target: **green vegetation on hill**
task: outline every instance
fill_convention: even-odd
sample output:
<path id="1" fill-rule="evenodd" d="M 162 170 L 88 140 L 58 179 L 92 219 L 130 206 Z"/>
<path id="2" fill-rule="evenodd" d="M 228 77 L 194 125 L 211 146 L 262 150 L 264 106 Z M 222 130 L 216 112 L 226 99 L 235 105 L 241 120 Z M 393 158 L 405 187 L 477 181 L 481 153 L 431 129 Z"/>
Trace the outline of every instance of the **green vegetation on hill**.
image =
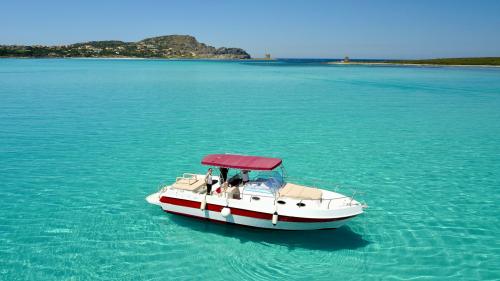
<path id="1" fill-rule="evenodd" d="M 0 57 L 33 57 L 37 58 L 50 57 L 127 57 L 150 58 L 204 58 L 227 59 L 251 59 L 250 55 L 242 49 L 238 48 L 225 48 L 227 47 L 216 48 L 197 41 L 195 37 L 187 35 L 170 35 L 150 38 L 135 42 L 111 41 L 93 41 L 68 45 L 56 46 L 42 46 L 38 45 L 32 46 L 6 45 L 0 45 Z"/>

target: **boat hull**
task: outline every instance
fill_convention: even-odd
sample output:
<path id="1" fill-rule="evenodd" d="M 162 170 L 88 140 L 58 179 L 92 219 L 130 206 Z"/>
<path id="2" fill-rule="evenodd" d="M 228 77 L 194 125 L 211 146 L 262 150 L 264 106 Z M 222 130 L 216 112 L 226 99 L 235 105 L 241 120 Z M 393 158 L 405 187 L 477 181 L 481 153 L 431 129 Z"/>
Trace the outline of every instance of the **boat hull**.
<path id="1" fill-rule="evenodd" d="M 307 230 L 330 229 L 339 228 L 357 215 L 346 216 L 342 217 L 322 218 L 313 218 L 295 217 L 278 214 L 276 224 L 273 224 L 273 214 L 260 212 L 232 207 L 225 207 L 230 209 L 230 214 L 226 216 L 222 216 L 222 210 L 225 206 L 213 204 L 206 204 L 204 211 L 200 209 L 201 202 L 193 201 L 170 197 L 162 197 L 159 201 L 161 206 L 164 211 L 169 213 L 213 221 L 240 225 L 259 228 L 285 230 Z"/>

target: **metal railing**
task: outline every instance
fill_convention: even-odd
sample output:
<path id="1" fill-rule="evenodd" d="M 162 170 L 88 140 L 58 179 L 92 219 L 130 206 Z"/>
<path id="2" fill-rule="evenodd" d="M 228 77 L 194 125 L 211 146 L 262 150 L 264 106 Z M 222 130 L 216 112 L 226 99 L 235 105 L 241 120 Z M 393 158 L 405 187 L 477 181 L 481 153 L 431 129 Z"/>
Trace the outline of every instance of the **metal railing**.
<path id="1" fill-rule="evenodd" d="M 298 199 L 299 203 L 306 202 L 311 202 L 311 201 L 320 203 L 327 202 L 327 209 L 329 209 L 333 201 L 340 200 L 344 200 L 349 199 L 347 206 L 352 206 L 355 200 L 355 196 L 364 194 L 355 190 L 351 190 L 353 195 L 333 198 L 309 199 L 303 199 L 299 200 Z M 273 192 L 269 195 L 265 194 L 258 194 L 245 192 L 245 186 L 239 194 L 241 200 L 245 195 L 249 197 L 249 202 L 253 202 L 252 201 L 255 196 L 274 199 L 273 205 L 276 205 L 278 200 L 281 198 L 287 198 L 286 196 L 282 197 L 279 194 L 279 190 L 281 190 L 286 183 L 278 189 L 277 192 Z M 314 179 L 315 184 L 307 185 L 303 185 L 315 188 L 321 188 L 315 183 L 322 183 L 326 186 L 333 186 L 335 192 L 342 188 L 341 184 L 333 183 L 318 179 Z M 169 185 L 164 182 L 160 182 L 158 186 L 158 191 L 160 194 L 164 192 Z M 229 198 L 230 193 L 225 190 L 220 192 L 222 193 L 228 204 L 228 200 L 234 198 Z M 184 173 L 182 178 L 191 178 L 195 174 L 188 173 Z M 364 201 L 362 202 L 358 201 L 359 204 L 355 205 L 360 205 L 364 208 L 368 207 Z M 294 181 L 295 178 L 287 177 L 287 182 Z M 179 177 L 175 179 L 177 180 Z"/>
<path id="2" fill-rule="evenodd" d="M 199 180 L 196 174 L 190 173 L 183 173 L 182 177 L 176 177 L 175 183 L 176 182 L 187 180 L 190 185 L 198 180 Z"/>
<path id="3" fill-rule="evenodd" d="M 324 187 L 334 187 L 333 193 L 334 192 L 339 192 L 339 190 L 345 190 L 344 186 L 338 183 L 333 182 L 315 178 L 316 179 L 312 179 L 313 183 L 308 186 L 315 188 L 324 189 Z M 350 199 L 349 204 L 347 205 L 351 206 L 352 205 L 352 201 L 354 201 L 356 195 L 362 195 L 365 193 L 359 191 L 355 189 L 349 188 L 352 195 L 350 196 L 346 196 L 335 198 L 328 199 L 326 198 L 322 198 L 322 200 L 330 200 L 329 205 L 328 203 L 329 206 L 332 200 L 341 199 Z M 363 207 L 367 207 L 366 203 L 364 202 L 359 202 Z M 289 177 L 288 176 L 289 181 L 295 181 L 295 178 Z M 345 193 L 344 191 L 340 191 L 340 192 Z M 299 180 L 297 179 L 297 181 L 301 181 Z M 309 185 L 304 185 L 307 186 Z"/>
<path id="4" fill-rule="evenodd" d="M 159 183 L 157 187 L 158 193 L 160 194 L 164 192 L 169 185 L 170 184 L 167 184 L 163 181 Z"/>
<path id="5" fill-rule="evenodd" d="M 345 196 L 333 198 L 308 199 L 303 199 L 299 200 L 298 199 L 299 203 L 308 202 L 319 202 L 320 204 L 324 202 L 328 202 L 327 207 L 327 209 L 330 209 L 330 206 L 333 201 L 340 200 L 344 200 L 349 199 L 349 204 L 348 202 L 347 206 L 351 206 L 353 205 L 353 201 L 355 201 L 354 196 L 362 193 L 360 193 L 355 190 L 354 190 L 351 196 Z M 278 192 L 282 189 L 284 185 L 277 190 L 279 191 L 277 192 L 273 192 L 272 195 L 249 193 L 245 193 L 245 189 L 244 187 L 240 194 L 240 195 L 242 199 L 245 194 L 249 197 L 249 202 L 252 202 L 253 197 L 259 196 L 258 197 L 270 198 L 274 199 L 274 203 L 272 204 L 276 205 L 278 200 L 281 198 L 289 198 L 285 196 L 281 197 Z M 366 207 L 366 204 L 364 203 L 359 202 L 359 205 Z M 337 188 L 336 188 L 335 192 L 339 189 Z"/>

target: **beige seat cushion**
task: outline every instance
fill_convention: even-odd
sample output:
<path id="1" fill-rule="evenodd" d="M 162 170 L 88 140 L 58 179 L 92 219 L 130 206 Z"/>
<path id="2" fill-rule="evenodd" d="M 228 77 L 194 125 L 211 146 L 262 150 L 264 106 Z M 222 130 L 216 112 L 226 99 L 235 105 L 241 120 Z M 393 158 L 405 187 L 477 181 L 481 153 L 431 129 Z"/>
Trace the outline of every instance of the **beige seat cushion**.
<path id="1" fill-rule="evenodd" d="M 204 175 L 196 175 L 196 178 L 189 178 L 191 179 L 185 178 L 178 178 L 174 184 L 172 184 L 172 187 L 177 189 L 195 192 L 200 192 L 203 188 L 205 186 Z"/>
<path id="2" fill-rule="evenodd" d="M 288 183 L 279 191 L 279 195 L 282 197 L 286 197 L 298 199 L 309 200 L 318 200 L 322 198 L 322 193 L 320 189 L 314 188 L 299 185 L 290 183 Z"/>

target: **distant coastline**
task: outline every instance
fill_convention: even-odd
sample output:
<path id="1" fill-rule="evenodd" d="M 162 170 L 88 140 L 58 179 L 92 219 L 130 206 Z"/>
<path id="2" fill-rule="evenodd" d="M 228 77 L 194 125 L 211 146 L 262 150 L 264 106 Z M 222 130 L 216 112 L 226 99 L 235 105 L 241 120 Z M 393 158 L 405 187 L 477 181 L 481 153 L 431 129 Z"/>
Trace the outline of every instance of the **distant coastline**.
<path id="1" fill-rule="evenodd" d="M 111 41 L 94 41 L 64 45 L 49 46 L 41 45 L 32 45 L 28 46 L 20 45 L 0 45 L 0 57 L 21 58 L 152 58 L 175 59 L 251 59 L 251 56 L 244 50 L 240 48 L 233 48 L 223 47 L 217 48 L 198 42 L 195 37 L 187 35 L 168 35 L 150 38 L 147 38 L 137 42 Z"/>
<path id="2" fill-rule="evenodd" d="M 361 60 L 347 60 L 349 61 L 343 60 L 327 62 L 327 64 L 338 65 L 358 65 L 391 66 L 439 66 L 462 67 L 500 67 L 500 57 L 468 57 L 466 58 L 443 58 L 435 59 L 413 60 L 379 60 L 375 61 Z"/>
<path id="3" fill-rule="evenodd" d="M 199 60 L 210 61 L 263 61 L 274 61 L 278 59 L 270 59 L 270 60 L 255 58 L 257 59 L 251 58 L 249 59 L 225 57 L 138 57 L 116 56 L 88 57 L 73 57 L 69 56 L 63 57 L 41 57 L 19 56 L 0 56 L 0 60 L 5 59 L 44 59 L 48 60 L 55 59 L 63 59 L 86 60 L 140 60 L 170 60 L 174 61 L 178 60 L 193 61 Z"/>

